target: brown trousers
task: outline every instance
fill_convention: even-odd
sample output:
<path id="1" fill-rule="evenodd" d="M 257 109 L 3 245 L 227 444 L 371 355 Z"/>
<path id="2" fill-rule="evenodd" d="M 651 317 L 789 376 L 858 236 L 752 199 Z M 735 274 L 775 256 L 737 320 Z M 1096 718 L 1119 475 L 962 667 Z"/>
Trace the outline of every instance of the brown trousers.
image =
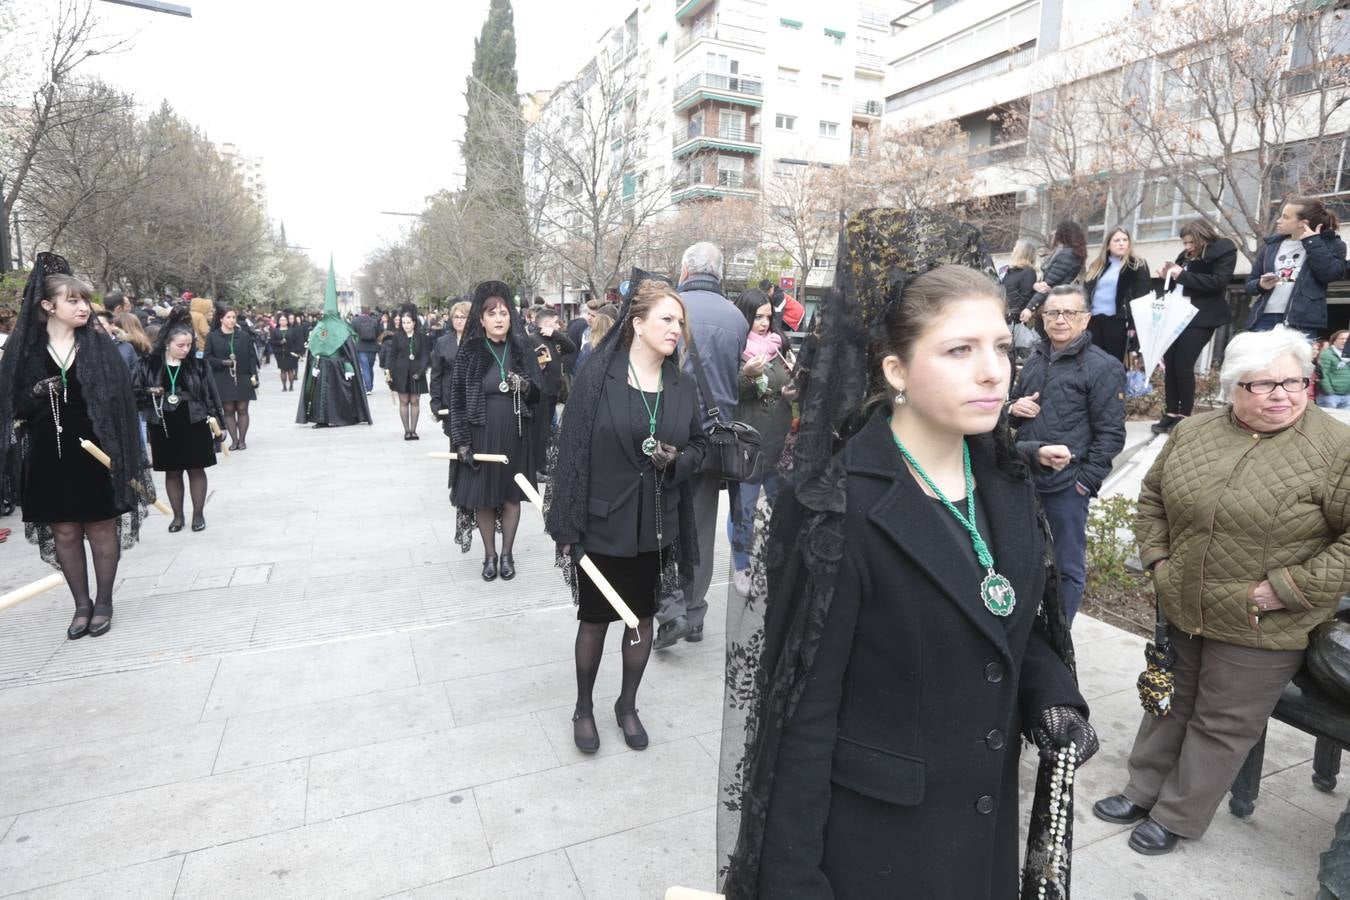
<path id="1" fill-rule="evenodd" d="M 1145 712 L 1128 761 L 1129 782 L 1123 792 L 1131 802 L 1151 810 L 1149 816 L 1171 832 L 1187 838 L 1201 838 L 1249 752 L 1259 738 L 1287 683 L 1301 666 L 1305 652 L 1247 648 L 1192 636 L 1173 628 L 1170 632 L 1177 657 L 1171 714 L 1155 718 Z"/>

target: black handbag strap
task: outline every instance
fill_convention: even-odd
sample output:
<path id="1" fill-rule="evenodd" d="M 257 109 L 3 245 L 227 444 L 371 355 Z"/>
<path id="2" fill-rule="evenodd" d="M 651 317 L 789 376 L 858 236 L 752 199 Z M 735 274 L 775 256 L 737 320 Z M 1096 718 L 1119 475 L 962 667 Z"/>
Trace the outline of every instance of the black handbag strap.
<path id="1" fill-rule="evenodd" d="M 708 415 L 719 425 L 726 424 L 722 421 L 720 408 L 715 404 L 701 357 L 697 350 L 691 329 L 686 336 L 686 341 L 700 391 Z"/>

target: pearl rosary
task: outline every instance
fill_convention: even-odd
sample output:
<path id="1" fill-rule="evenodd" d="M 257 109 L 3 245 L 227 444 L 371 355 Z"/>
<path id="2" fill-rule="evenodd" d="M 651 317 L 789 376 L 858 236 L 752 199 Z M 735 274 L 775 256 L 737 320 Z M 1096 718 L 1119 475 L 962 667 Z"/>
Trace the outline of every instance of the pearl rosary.
<path id="1" fill-rule="evenodd" d="M 1048 892 L 1052 882 L 1058 882 L 1060 875 L 1067 863 L 1067 849 L 1065 839 L 1068 831 L 1075 771 L 1078 757 L 1076 745 L 1072 743 L 1057 751 L 1050 791 L 1050 829 L 1053 840 L 1050 858 L 1045 870 L 1039 879 L 1038 897 L 1043 899 L 1053 896 Z"/>

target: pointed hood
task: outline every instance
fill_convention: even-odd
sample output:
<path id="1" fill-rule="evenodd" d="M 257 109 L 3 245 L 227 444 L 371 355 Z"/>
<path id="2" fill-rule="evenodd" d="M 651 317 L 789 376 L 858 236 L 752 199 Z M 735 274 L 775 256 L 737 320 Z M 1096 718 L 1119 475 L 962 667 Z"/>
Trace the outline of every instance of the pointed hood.
<path id="1" fill-rule="evenodd" d="M 309 336 L 308 345 L 311 353 L 321 357 L 329 357 L 335 355 L 352 336 L 352 331 L 348 325 L 341 317 L 338 307 L 334 266 L 331 257 L 325 287 L 324 314 Z"/>

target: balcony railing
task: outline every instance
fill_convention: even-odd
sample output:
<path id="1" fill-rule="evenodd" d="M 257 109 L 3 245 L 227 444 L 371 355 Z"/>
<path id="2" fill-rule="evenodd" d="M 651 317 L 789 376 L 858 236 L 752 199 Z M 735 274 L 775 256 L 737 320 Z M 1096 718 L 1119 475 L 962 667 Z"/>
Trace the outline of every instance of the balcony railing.
<path id="1" fill-rule="evenodd" d="M 672 146 L 677 147 L 690 141 L 700 138 L 712 140 L 733 141 L 747 143 L 760 143 L 760 134 L 758 126 L 748 126 L 736 124 L 703 122 L 690 122 L 687 128 L 679 129 L 672 136 Z"/>
<path id="2" fill-rule="evenodd" d="M 853 113 L 856 116 L 871 117 L 881 117 L 884 110 L 884 102 L 880 100 L 856 100 L 853 105 Z"/>
<path id="3" fill-rule="evenodd" d="M 987 148 L 970 154 L 968 158 L 969 165 L 973 167 L 983 167 L 1025 157 L 1027 152 L 1027 145 L 1024 139 Z"/>
<path id="4" fill-rule="evenodd" d="M 675 44 L 674 52 L 677 57 L 700 40 L 709 39 L 760 47 L 764 46 L 766 39 L 764 31 L 719 23 L 715 25 L 701 27 L 680 38 Z"/>
<path id="5" fill-rule="evenodd" d="M 858 68 L 881 71 L 884 71 L 885 67 L 883 58 L 877 54 L 858 51 L 855 55 L 855 66 Z"/>
<path id="6" fill-rule="evenodd" d="M 1010 72 L 1035 60 L 1037 47 L 1034 41 L 1010 53 L 1004 54 L 973 64 L 961 70 L 919 85 L 899 93 L 889 101 L 889 110 L 894 111 L 940 94 L 975 82 L 985 78 Z"/>
<path id="7" fill-rule="evenodd" d="M 722 191 L 755 191 L 759 189 L 759 179 L 757 174 L 719 169 L 715 172 L 705 171 L 694 173 L 677 173 L 671 181 L 672 191 L 677 193 L 681 191 L 703 189 L 711 192 Z"/>
<path id="8" fill-rule="evenodd" d="M 677 102 L 700 89 L 705 89 L 738 93 L 762 97 L 763 90 L 762 81 L 737 75 L 729 75 L 717 73 L 703 73 L 693 77 L 677 87 L 673 94 L 673 101 Z"/>
<path id="9" fill-rule="evenodd" d="M 884 7 L 863 6 L 859 8 L 858 22 L 862 25 L 885 29 L 889 28 L 890 17 Z"/>

